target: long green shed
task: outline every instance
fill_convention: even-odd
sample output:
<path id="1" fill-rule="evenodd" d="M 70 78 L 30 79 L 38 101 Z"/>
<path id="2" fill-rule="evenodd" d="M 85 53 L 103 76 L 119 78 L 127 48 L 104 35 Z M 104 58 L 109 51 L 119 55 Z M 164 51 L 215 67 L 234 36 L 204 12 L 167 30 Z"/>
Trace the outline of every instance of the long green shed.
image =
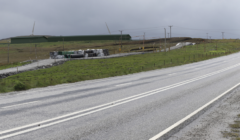
<path id="1" fill-rule="evenodd" d="M 47 37 L 45 36 L 27 36 L 25 37 L 17 37 L 11 38 L 11 44 L 26 43 L 35 43 L 48 42 Z"/>
<path id="2" fill-rule="evenodd" d="M 121 40 L 122 37 L 122 40 L 131 40 L 131 36 L 128 34 L 116 34 L 114 35 L 91 35 L 73 36 L 31 36 L 15 37 L 11 38 L 11 42 L 12 44 L 27 43 L 36 43 L 47 42 L 51 42 L 66 41 L 78 41 L 95 40 Z"/>

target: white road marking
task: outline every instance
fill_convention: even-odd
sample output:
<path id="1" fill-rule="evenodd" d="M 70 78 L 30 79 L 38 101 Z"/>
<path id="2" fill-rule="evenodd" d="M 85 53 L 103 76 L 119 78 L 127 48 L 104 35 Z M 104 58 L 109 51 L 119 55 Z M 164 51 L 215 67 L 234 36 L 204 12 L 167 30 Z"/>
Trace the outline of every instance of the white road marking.
<path id="1" fill-rule="evenodd" d="M 34 102 L 30 102 L 19 104 L 8 106 L 2 107 L 3 109 L 10 108 L 14 107 L 19 106 L 30 104 L 38 102 L 41 102 L 39 101 L 32 101 Z"/>
<path id="2" fill-rule="evenodd" d="M 187 80 L 174 84 L 157 89 L 153 90 L 143 93 L 135 95 L 125 98 L 108 103 L 97 106 L 83 110 L 78 111 L 68 114 L 54 118 L 39 122 L 34 123 L 27 125 L 3 131 L 0 132 L 0 139 L 4 139 L 18 135 L 33 131 L 39 129 L 54 125 L 60 123 L 68 121 L 74 119 L 91 114 L 97 112 L 123 104 L 139 99 L 152 95 L 156 94 L 160 92 L 168 90 L 174 88 L 190 83 L 209 77 L 226 71 L 234 68 L 240 66 L 240 63 L 237 64 L 220 70 L 204 75 L 194 78 Z M 21 129 L 25 129 L 26 130 L 21 130 Z M 79 114 L 82 113 L 84 113 L 83 114 Z M 87 112 L 85 113 L 82 112 Z M 75 115 L 77 116 L 72 116 Z M 40 123 L 40 127 L 39 125 Z"/>
<path id="3" fill-rule="evenodd" d="M 156 140 L 162 137 L 162 136 L 170 131 L 181 124 L 186 121 L 190 118 L 197 114 L 198 112 L 202 111 L 202 110 L 210 105 L 226 94 L 230 92 L 232 90 L 240 85 L 240 83 L 237 84 L 223 93 L 212 100 L 201 107 L 185 117 L 169 127 L 153 137 L 148 140 Z"/>
<path id="4" fill-rule="evenodd" d="M 178 73 L 172 73 L 167 75 L 171 76 L 169 75 L 174 75 Z"/>
<path id="5" fill-rule="evenodd" d="M 114 86 L 122 86 L 132 84 L 132 82 L 128 83 L 127 83 L 116 85 Z"/>

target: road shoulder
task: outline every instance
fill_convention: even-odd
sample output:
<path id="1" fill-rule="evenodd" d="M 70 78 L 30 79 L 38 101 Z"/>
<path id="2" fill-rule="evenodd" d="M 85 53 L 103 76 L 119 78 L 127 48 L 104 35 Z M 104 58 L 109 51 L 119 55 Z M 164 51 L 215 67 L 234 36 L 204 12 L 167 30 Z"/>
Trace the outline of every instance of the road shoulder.
<path id="1" fill-rule="evenodd" d="M 193 122 L 187 126 L 171 137 L 170 136 L 169 140 L 190 140 L 217 139 L 231 139 L 231 137 L 224 137 L 223 133 L 226 132 L 231 132 L 232 129 L 230 128 L 229 124 L 233 124 L 235 120 L 239 120 L 238 114 L 240 114 L 240 89 L 239 87 L 235 89 L 221 101 L 216 104 L 210 109 L 198 118 Z M 240 135 L 240 132 L 236 132 L 239 133 Z"/>

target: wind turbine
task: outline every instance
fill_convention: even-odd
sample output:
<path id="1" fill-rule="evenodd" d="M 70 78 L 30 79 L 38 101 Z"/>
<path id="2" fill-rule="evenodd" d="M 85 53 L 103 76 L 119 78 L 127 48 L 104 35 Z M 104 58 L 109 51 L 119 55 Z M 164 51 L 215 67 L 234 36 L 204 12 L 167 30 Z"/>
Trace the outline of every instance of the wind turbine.
<path id="1" fill-rule="evenodd" d="M 106 22 L 104 23 L 106 24 L 109 34 L 111 35 L 111 34 Z"/>
<path id="2" fill-rule="evenodd" d="M 32 31 L 32 35 L 33 37 L 34 33 L 35 21 L 34 22 L 34 23 Z"/>

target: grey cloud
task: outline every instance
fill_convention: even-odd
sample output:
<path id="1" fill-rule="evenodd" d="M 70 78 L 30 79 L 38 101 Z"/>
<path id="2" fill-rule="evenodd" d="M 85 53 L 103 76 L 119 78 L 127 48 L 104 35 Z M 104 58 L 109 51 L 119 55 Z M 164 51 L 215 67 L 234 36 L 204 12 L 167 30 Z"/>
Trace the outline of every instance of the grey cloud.
<path id="1" fill-rule="evenodd" d="M 123 33 L 129 34 L 132 36 L 142 35 L 145 31 L 147 38 L 158 37 L 164 37 L 164 26 L 169 33 L 169 25 L 173 25 L 172 32 L 172 36 L 177 37 L 185 36 L 192 37 L 206 37 L 206 32 L 213 38 L 221 38 L 221 32 L 224 31 L 227 38 L 239 38 L 238 27 L 240 21 L 238 17 L 240 1 L 236 0 L 226 1 L 228 0 L 40 0 L 0 0 L 0 14 L 1 18 L 0 27 L 0 39 L 10 37 L 22 35 L 30 35 L 32 30 L 33 22 L 36 21 L 35 32 L 36 35 L 79 35 L 102 34 L 108 34 L 105 24 L 106 21 L 112 33 L 119 34 L 119 30 L 124 30 Z M 157 28 L 150 28 L 152 27 L 159 27 Z"/>

